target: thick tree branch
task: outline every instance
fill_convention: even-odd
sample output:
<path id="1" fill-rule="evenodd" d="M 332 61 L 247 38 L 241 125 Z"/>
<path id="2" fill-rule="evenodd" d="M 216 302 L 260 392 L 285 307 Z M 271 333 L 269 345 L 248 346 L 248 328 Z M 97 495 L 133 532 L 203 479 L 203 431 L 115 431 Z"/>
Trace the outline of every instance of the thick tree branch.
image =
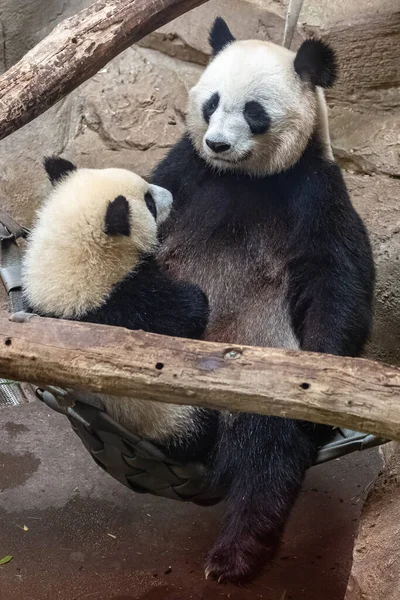
<path id="1" fill-rule="evenodd" d="M 400 440 L 400 369 L 362 359 L 353 359 L 284 350 L 236 346 L 171 338 L 110 327 L 34 317 L 27 323 L 13 323 L 4 313 L 0 318 L 0 376 L 40 384 L 52 384 L 66 387 L 168 402 L 208 406 L 224 409 L 297 418 L 344 427 Z"/>
<path id="2" fill-rule="evenodd" d="M 88 8 L 62 22 L 42 41 L 38 44 L 17 63 L 0 77 L 0 140 L 43 113 L 61 99 L 95 74 L 101 68 L 125 49 L 151 32 L 207 0 L 99 0 Z"/>

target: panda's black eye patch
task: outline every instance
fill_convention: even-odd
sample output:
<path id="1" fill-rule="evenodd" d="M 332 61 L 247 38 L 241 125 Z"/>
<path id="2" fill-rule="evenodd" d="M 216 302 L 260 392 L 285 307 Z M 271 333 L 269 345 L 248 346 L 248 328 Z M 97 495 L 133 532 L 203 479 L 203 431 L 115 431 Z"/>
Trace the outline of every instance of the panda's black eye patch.
<path id="1" fill-rule="evenodd" d="M 208 124 L 212 115 L 218 107 L 220 99 L 220 95 L 216 92 L 204 103 L 203 108 L 203 117 Z"/>
<path id="2" fill-rule="evenodd" d="M 152 196 L 148 191 L 145 195 L 145 201 L 148 209 L 153 216 L 156 221 L 157 215 L 157 208 L 154 200 Z"/>
<path id="3" fill-rule="evenodd" d="M 244 117 L 249 125 L 250 129 L 253 134 L 260 134 L 265 133 L 268 129 L 270 125 L 270 117 L 260 103 L 256 101 L 250 101 L 245 104 L 243 113 Z"/>

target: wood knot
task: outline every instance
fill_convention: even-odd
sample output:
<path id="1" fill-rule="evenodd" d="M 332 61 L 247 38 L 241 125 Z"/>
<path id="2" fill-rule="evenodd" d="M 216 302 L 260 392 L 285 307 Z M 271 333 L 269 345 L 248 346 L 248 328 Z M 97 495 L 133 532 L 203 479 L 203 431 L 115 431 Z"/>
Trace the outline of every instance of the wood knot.
<path id="1" fill-rule="evenodd" d="M 227 349 L 224 354 L 224 359 L 227 360 L 234 360 L 239 358 L 242 356 L 242 352 L 236 349 Z"/>

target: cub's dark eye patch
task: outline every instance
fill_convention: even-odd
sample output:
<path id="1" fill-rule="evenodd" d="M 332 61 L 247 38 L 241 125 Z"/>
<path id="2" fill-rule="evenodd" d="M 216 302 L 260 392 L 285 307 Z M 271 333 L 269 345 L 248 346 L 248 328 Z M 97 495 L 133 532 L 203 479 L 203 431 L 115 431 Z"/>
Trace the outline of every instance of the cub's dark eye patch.
<path id="1" fill-rule="evenodd" d="M 148 191 L 145 196 L 145 201 L 148 209 L 153 216 L 156 221 L 157 215 L 157 208 L 154 200 L 151 194 Z"/>
<path id="2" fill-rule="evenodd" d="M 246 103 L 244 109 L 243 114 L 253 134 L 260 134 L 265 133 L 268 129 L 270 125 L 270 118 L 265 110 L 259 102 L 255 101 L 251 101 Z"/>
<path id="3" fill-rule="evenodd" d="M 218 107 L 220 99 L 220 95 L 216 92 L 204 103 L 203 108 L 203 117 L 208 124 L 212 115 Z"/>

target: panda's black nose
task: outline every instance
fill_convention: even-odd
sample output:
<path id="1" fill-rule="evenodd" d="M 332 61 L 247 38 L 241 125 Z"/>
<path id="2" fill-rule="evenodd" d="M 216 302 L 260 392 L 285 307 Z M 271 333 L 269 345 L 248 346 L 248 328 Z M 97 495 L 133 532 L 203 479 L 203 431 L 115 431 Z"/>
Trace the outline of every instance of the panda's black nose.
<path id="1" fill-rule="evenodd" d="M 206 143 L 208 147 L 216 153 L 219 153 L 224 152 L 230 149 L 231 145 L 223 142 L 215 142 L 208 139 L 206 139 Z"/>

